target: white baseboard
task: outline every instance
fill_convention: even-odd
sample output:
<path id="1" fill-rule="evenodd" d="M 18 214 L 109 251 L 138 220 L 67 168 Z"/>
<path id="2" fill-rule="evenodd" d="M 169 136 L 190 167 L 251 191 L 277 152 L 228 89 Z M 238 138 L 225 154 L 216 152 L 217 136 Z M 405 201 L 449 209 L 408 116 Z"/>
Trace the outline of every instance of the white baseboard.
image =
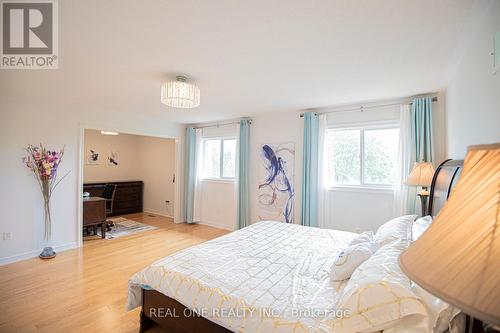
<path id="1" fill-rule="evenodd" d="M 42 249 L 38 249 L 40 250 L 37 250 L 20 254 L 7 257 L 0 258 L 0 266 L 12 263 L 19 261 L 28 259 L 36 257 L 41 253 Z M 76 242 L 72 242 L 72 243 L 65 244 L 53 247 L 56 252 L 61 252 L 72 249 L 77 248 L 77 244 Z"/>
<path id="2" fill-rule="evenodd" d="M 172 218 L 173 220 L 173 216 L 170 215 L 164 212 L 152 209 L 143 209 L 143 212 L 146 213 L 162 216 Z"/>
<path id="3" fill-rule="evenodd" d="M 204 221 L 197 222 L 200 224 L 209 226 L 230 231 L 234 231 L 235 229 L 236 228 L 232 227 L 218 223 L 210 221 L 208 221 L 204 220 Z"/>

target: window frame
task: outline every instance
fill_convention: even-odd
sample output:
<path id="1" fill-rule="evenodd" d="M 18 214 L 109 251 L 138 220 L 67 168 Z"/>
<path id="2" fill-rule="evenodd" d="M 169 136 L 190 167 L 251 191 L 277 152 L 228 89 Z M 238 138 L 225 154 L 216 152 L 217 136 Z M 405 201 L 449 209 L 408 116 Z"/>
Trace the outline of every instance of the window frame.
<path id="1" fill-rule="evenodd" d="M 393 192 L 396 184 L 374 184 L 365 182 L 365 130 L 375 130 L 398 129 L 399 131 L 398 139 L 400 134 L 400 127 L 398 122 L 394 121 L 388 121 L 386 122 L 368 123 L 352 125 L 341 125 L 327 128 L 326 133 L 327 137 L 331 133 L 336 131 L 351 130 L 359 130 L 360 132 L 359 136 L 360 140 L 360 183 L 356 185 L 342 184 L 338 184 L 334 183 L 326 187 L 330 190 L 345 190 L 349 191 L 351 190 L 355 191 L 360 190 L 385 191 Z"/>
<path id="2" fill-rule="evenodd" d="M 237 148 L 237 137 L 233 136 L 226 136 L 222 137 L 208 137 L 202 138 L 201 146 L 203 150 L 201 155 L 203 164 L 206 160 L 206 141 L 219 141 L 220 146 L 219 167 L 219 177 L 208 177 L 202 174 L 201 180 L 206 181 L 213 181 L 234 182 L 236 179 L 236 170 Z M 224 159 L 224 141 L 234 140 L 236 141 L 235 162 L 235 177 L 223 177 Z"/>

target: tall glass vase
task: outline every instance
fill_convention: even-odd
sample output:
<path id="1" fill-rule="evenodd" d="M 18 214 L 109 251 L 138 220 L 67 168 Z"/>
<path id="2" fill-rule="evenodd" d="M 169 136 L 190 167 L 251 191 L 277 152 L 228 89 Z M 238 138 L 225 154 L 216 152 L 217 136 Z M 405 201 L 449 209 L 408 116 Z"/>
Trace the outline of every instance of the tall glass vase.
<path id="1" fill-rule="evenodd" d="M 50 199 L 50 182 L 47 178 L 47 180 L 42 180 L 41 184 L 42 186 L 42 191 L 44 202 L 44 238 L 46 246 L 43 249 L 39 256 L 40 258 L 45 259 L 50 259 L 55 257 L 56 253 L 50 245 L 49 247 L 51 236 L 51 222 Z"/>

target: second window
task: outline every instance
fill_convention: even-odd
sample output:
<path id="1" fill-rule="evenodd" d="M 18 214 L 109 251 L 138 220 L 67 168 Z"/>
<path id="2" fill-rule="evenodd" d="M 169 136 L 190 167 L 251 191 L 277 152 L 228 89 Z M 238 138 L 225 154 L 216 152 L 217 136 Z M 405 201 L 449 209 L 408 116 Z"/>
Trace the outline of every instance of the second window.
<path id="1" fill-rule="evenodd" d="M 368 128 L 337 129 L 329 130 L 326 135 L 327 171 L 327 185 L 331 187 L 338 186 L 389 187 L 395 183 L 399 138 L 399 128 Z"/>
<path id="2" fill-rule="evenodd" d="M 236 139 L 232 138 L 228 139 L 204 139 L 203 144 L 202 177 L 208 179 L 234 179 L 236 171 Z"/>

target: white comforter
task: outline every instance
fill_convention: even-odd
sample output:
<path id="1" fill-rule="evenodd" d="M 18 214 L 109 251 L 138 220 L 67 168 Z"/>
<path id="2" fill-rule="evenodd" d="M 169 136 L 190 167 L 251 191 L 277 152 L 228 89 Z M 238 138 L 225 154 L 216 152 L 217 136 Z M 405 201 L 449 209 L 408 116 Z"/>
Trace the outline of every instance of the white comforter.
<path id="1" fill-rule="evenodd" d="M 233 331 L 242 332 L 303 332 L 307 331 L 332 332 L 331 321 L 340 314 L 335 312 L 338 298 L 344 285 L 331 283 L 329 276 L 329 270 L 336 255 L 345 248 L 356 234 L 342 231 L 320 229 L 269 221 L 265 221 L 202 244 L 183 250 L 156 262 L 134 275 L 129 282 L 128 310 L 141 305 L 141 286 L 146 285 L 178 301 L 187 307 L 196 310 L 205 317 Z"/>

